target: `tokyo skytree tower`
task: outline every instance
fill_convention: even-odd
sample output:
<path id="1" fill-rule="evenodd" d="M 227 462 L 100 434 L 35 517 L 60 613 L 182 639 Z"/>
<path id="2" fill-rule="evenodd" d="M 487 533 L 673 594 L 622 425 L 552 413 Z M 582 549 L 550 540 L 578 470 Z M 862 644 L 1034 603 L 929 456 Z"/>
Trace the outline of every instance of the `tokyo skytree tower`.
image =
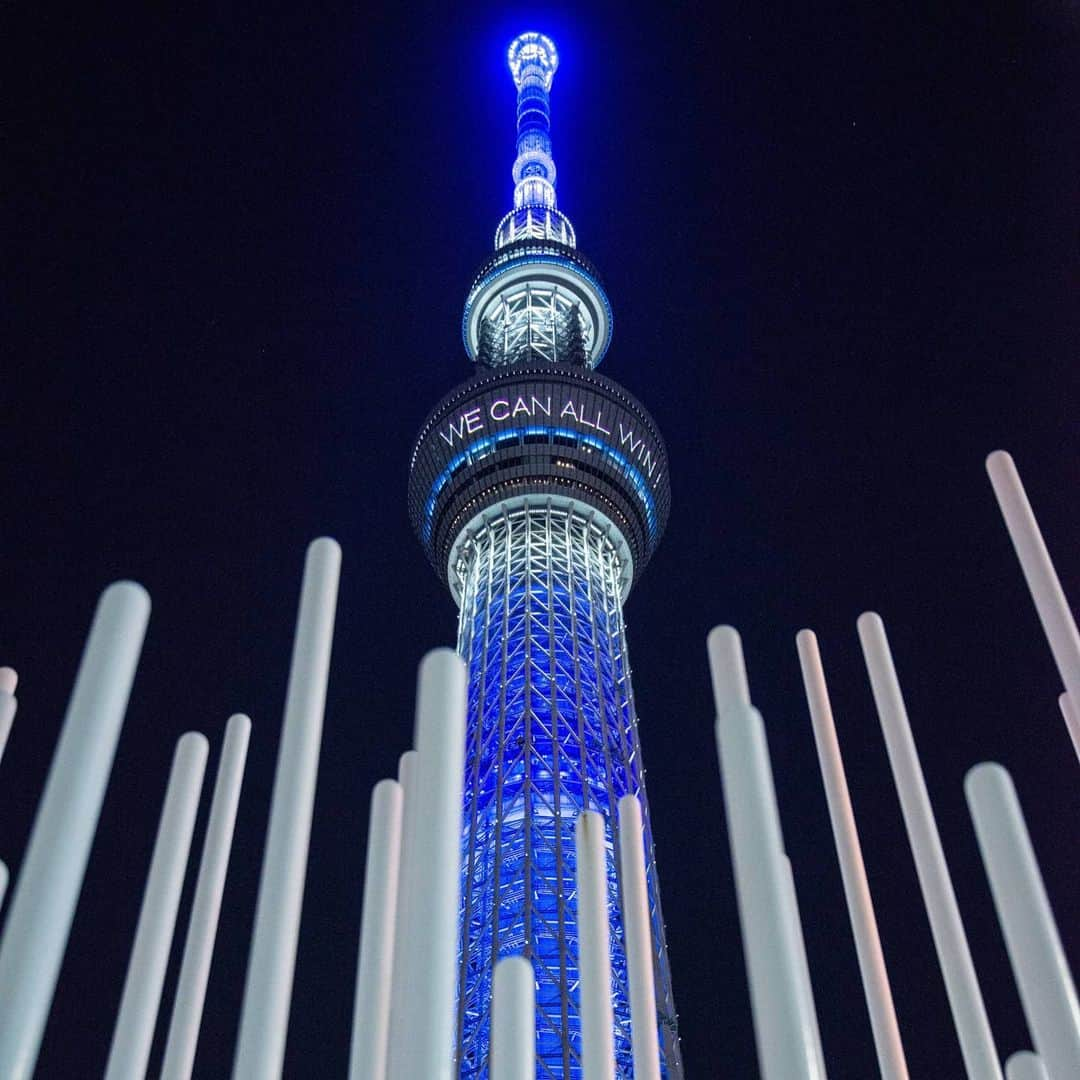
<path id="1" fill-rule="evenodd" d="M 523 955 L 532 963 L 536 981 L 537 1077 L 577 1078 L 582 1075 L 574 827 L 581 810 L 600 811 L 606 822 L 616 1076 L 632 1077 L 630 1004 L 620 898 L 617 802 L 629 793 L 641 802 L 662 1073 L 670 1080 L 682 1080 L 681 1061 L 622 611 L 623 603 L 658 543 L 668 516 L 670 493 L 664 442 L 645 408 L 613 380 L 595 373 L 611 342 L 613 312 L 593 264 L 578 250 L 574 226 L 557 207 L 548 97 L 559 60 L 553 42 L 539 33 L 524 33 L 510 44 L 507 61 L 518 93 L 513 209 L 496 226 L 494 252 L 479 270 L 466 298 L 461 334 L 475 374 L 442 398 L 423 425 L 412 454 L 408 495 L 411 520 L 437 572 L 460 607 L 458 649 L 468 668 L 468 720 L 465 767 L 457 1038 L 458 1072 L 463 1079 L 488 1077 L 493 966 L 504 956 Z"/>

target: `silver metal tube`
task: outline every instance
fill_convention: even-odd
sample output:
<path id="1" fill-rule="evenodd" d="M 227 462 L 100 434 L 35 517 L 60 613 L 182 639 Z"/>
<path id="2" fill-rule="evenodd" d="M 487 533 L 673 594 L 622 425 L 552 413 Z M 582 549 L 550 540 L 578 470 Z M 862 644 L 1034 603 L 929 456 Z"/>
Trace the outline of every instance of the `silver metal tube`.
<path id="1" fill-rule="evenodd" d="M 333 539 L 323 537 L 312 542 L 307 551 L 271 805 L 233 1075 L 236 1080 L 273 1080 L 281 1074 L 285 1049 L 315 791 L 342 550 Z"/>
<path id="2" fill-rule="evenodd" d="M 986 466 L 997 500 L 1065 689 L 1074 703 L 1080 702 L 1080 636 L 1040 529 L 1011 455 L 1001 449 L 987 456 Z M 1074 745 L 1080 755 L 1080 747 L 1074 734 Z"/>
<path id="3" fill-rule="evenodd" d="M 419 754 L 416 778 L 416 805 L 406 843 L 404 923 L 402 930 L 401 983 L 402 1021 L 390 1050 L 390 1076 L 395 1080 L 450 1080 L 453 1064 L 454 1012 L 457 989 L 458 910 L 461 882 L 462 799 L 465 743 L 466 668 L 455 651 L 443 647 L 426 654 L 419 669 L 415 744 Z"/>
<path id="4" fill-rule="evenodd" d="M 236 713 L 228 721 L 209 814 L 205 838 L 166 1044 L 160 1080 L 188 1080 L 192 1073 L 211 966 L 251 728 L 249 717 Z"/>
<path id="5" fill-rule="evenodd" d="M 583 1080 L 614 1080 L 614 1019 L 611 995 L 611 976 L 605 829 L 603 816 L 593 811 L 583 811 L 578 815 L 575 826 L 578 951 Z"/>
<path id="6" fill-rule="evenodd" d="M 816 637 L 811 630 L 801 630 L 796 638 L 798 652 L 836 848 L 882 1080 L 908 1080 L 908 1072 L 855 820 Z"/>
<path id="7" fill-rule="evenodd" d="M 105 1080 L 141 1080 L 146 1075 L 197 813 L 208 751 L 208 740 L 197 732 L 187 732 L 177 743 L 165 796 L 106 1069 Z"/>
<path id="8" fill-rule="evenodd" d="M 1048 1074 L 1040 1058 L 1035 1054 L 1029 1051 L 1018 1051 L 1011 1055 L 1007 1061 L 1005 1068 L 1006 1080 L 1049 1080 Z"/>
<path id="9" fill-rule="evenodd" d="M 386 1080 L 388 1055 L 396 908 L 398 889 L 403 797 L 402 786 L 396 780 L 382 780 L 374 787 L 371 798 L 358 961 L 354 1005 L 349 1080 Z"/>
<path id="10" fill-rule="evenodd" d="M 995 763 L 983 763 L 970 770 L 965 781 L 965 791 L 1002 930 L 1035 1047 L 1051 1080 L 1074 1080 L 1080 1071 L 1080 1006 L 1013 782 L 1006 769 Z"/>
<path id="11" fill-rule="evenodd" d="M 717 744 L 723 779 L 723 790 L 753 1011 L 759 1063 L 764 1080 L 817 1080 L 820 1074 L 816 1046 L 804 1014 L 804 992 L 785 873 L 778 812 L 763 723 L 757 710 L 727 696 L 728 704 L 716 721 Z"/>
<path id="12" fill-rule="evenodd" d="M 868 612 L 858 617 L 858 630 L 894 778 L 939 961 L 968 1076 L 973 1080 L 1001 1080 L 1001 1069 L 936 824 L 882 620 L 876 613 Z"/>
<path id="13" fill-rule="evenodd" d="M 535 975 L 531 962 L 522 956 L 511 956 L 500 960 L 494 968 L 491 1026 L 491 1080 L 536 1080 L 536 1069 Z"/>
<path id="14" fill-rule="evenodd" d="M 144 588 L 133 582 L 117 582 L 107 588 L 99 600 L 6 921 L 0 952 L 0 1075 L 7 1080 L 28 1080 L 33 1072 L 96 827 L 150 613 L 150 599 Z"/>
<path id="15" fill-rule="evenodd" d="M 629 983 L 633 1065 L 635 1080 L 660 1080 L 658 1024 L 653 966 L 653 957 L 644 853 L 643 821 L 640 803 L 635 795 L 627 794 L 618 801 L 619 847 L 623 924 Z"/>

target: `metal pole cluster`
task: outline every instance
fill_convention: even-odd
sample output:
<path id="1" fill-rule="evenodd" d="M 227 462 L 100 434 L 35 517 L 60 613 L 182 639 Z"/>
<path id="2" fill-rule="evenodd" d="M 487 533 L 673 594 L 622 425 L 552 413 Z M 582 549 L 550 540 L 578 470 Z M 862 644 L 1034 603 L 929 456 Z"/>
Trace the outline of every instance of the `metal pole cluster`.
<path id="1" fill-rule="evenodd" d="M 349 1075 L 352 1080 L 450 1080 L 454 1073 L 467 673 L 460 655 L 437 648 L 419 666 L 414 747 L 401 756 L 397 779 L 382 780 L 372 792 L 361 912 Z M 1002 765 L 982 762 L 969 771 L 964 791 L 1034 1048 L 1016 1050 L 1003 1065 L 995 1047 L 883 621 L 870 611 L 858 618 L 857 629 L 967 1075 L 976 1080 L 1076 1080 L 1080 1075 L 1080 1005 L 1014 784 Z M 151 610 L 142 587 L 122 581 L 106 589 L 98 604 L 0 941 L 0 1077 L 22 1080 L 32 1077 Z M 752 704 L 739 634 L 732 627 L 716 627 L 706 642 L 715 703 L 715 732 L 760 1067 L 764 1080 L 824 1080 L 826 1070 L 790 855 L 785 846 L 764 721 Z M 305 565 L 234 1070 L 237 1080 L 275 1080 L 282 1076 L 342 553 L 325 537 L 310 545 Z M 618 892 L 627 962 L 635 1078 L 657 1080 L 663 1075 L 642 805 L 629 793 L 618 802 L 618 830 L 593 811 L 576 815 L 574 859 L 582 1070 L 585 1080 L 614 1080 L 611 899 Z M 210 748 L 204 736 L 189 731 L 176 744 L 106 1068 L 107 1080 L 139 1080 L 147 1076 Z M 817 638 L 803 629 L 795 641 L 882 1080 L 907 1080 L 907 1066 Z M 249 718 L 237 713 L 225 729 L 160 1074 L 168 1080 L 192 1077 L 251 730 Z M 1080 636 L 1011 457 L 998 451 L 987 468 L 1062 679 L 1061 710 L 1080 753 Z M 531 1080 L 537 1069 L 537 974 L 527 951 L 498 957 L 491 991 L 489 1069 L 492 1080 Z M 16 673 L 0 667 L 0 756 L 15 712 Z M 0 904 L 8 871 L 0 862 Z"/>

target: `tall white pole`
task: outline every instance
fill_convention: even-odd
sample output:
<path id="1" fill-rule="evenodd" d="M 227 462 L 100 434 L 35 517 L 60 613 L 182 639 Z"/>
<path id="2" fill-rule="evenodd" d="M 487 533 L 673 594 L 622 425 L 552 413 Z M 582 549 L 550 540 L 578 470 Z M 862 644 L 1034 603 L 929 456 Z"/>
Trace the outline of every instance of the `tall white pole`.
<path id="1" fill-rule="evenodd" d="M 965 790 L 988 878 L 1035 1048 L 1051 1080 L 1074 1080 L 1080 1073 L 1080 1006 L 1014 786 L 1007 770 L 995 763 L 983 763 L 970 770 L 965 781 Z"/>
<path id="2" fill-rule="evenodd" d="M 0 759 L 2 759 L 17 709 L 17 701 L 15 694 L 17 683 L 17 673 L 11 667 L 3 666 L 0 670 Z"/>
<path id="3" fill-rule="evenodd" d="M 312 542 L 307 551 L 271 805 L 233 1076 L 238 1080 L 273 1080 L 281 1074 L 285 1049 L 315 791 L 341 560 L 340 546 L 325 536 Z"/>
<path id="4" fill-rule="evenodd" d="M 809 1034 L 814 1053 L 815 1074 L 821 1080 L 825 1080 L 826 1072 L 824 1056 L 815 1004 L 793 871 L 790 858 L 784 853 L 782 859 L 791 932 L 797 959 L 803 1010 L 803 1023 Z"/>
<path id="5" fill-rule="evenodd" d="M 416 811 L 417 794 L 416 783 L 419 754 L 414 748 L 402 753 L 399 759 L 398 782 L 402 789 L 403 808 L 402 813 L 398 882 L 394 928 L 391 1003 L 388 1044 L 391 1049 L 407 1037 L 405 1030 L 407 1007 L 404 990 L 403 971 L 405 920 L 405 905 L 407 889 L 407 868 L 409 864 L 408 842 L 414 828 L 413 821 Z"/>
<path id="6" fill-rule="evenodd" d="M 604 818 L 594 811 L 583 811 L 578 815 L 575 826 L 578 948 L 583 1080 L 614 1080 L 614 1023 L 611 988 L 610 938 Z"/>
<path id="7" fill-rule="evenodd" d="M 805 992 L 794 935 L 781 840 L 779 818 L 763 723 L 757 709 L 732 701 L 716 720 L 716 737 L 723 778 L 723 790 L 752 1003 L 760 1069 L 764 1080 L 816 1080 L 820 1076 L 817 1051 L 811 1030 L 805 1022 Z"/>
<path id="8" fill-rule="evenodd" d="M 494 973 L 491 1030 L 491 1080 L 536 1080 L 535 974 L 531 962 L 523 956 L 504 957 L 496 964 Z"/>
<path id="9" fill-rule="evenodd" d="M 457 986 L 458 911 L 460 895 L 460 866 L 463 823 L 462 797 L 464 766 L 466 691 L 466 670 L 463 660 L 452 650 L 444 647 L 426 654 L 419 668 L 415 743 L 419 754 L 415 788 L 416 803 L 406 844 L 404 924 L 402 931 L 401 981 L 402 1023 L 390 1051 L 389 1076 L 396 1080 L 449 1080 L 453 1067 L 454 1021 Z"/>
<path id="10" fill-rule="evenodd" d="M 1040 1058 L 1035 1054 L 1029 1051 L 1018 1051 L 1011 1055 L 1007 1061 L 1005 1070 L 1006 1080 L 1049 1080 L 1047 1072 Z"/>
<path id="11" fill-rule="evenodd" d="M 7 866 L 4 862 L 0 861 L 0 907 L 2 907 L 3 902 L 6 892 L 9 880 L 9 872 Z"/>
<path id="12" fill-rule="evenodd" d="M 249 741 L 251 722 L 245 714 L 233 714 L 227 723 L 206 830 L 205 838 L 166 1044 L 160 1080 L 187 1080 L 192 1073 L 218 925 Z"/>
<path id="13" fill-rule="evenodd" d="M 811 630 L 801 630 L 796 639 L 798 652 L 837 853 L 882 1080 L 908 1080 L 908 1072 L 867 878 L 857 829 L 816 637 Z"/>
<path id="14" fill-rule="evenodd" d="M 998 503 L 1065 688 L 1073 703 L 1080 702 L 1080 636 L 1038 524 L 1012 457 L 1007 451 L 999 450 L 988 455 L 986 466 Z M 1074 744 L 1080 754 L 1080 746 L 1074 736 Z"/>
<path id="15" fill-rule="evenodd" d="M 1066 724 L 1072 742 L 1078 758 L 1080 760 L 1080 713 L 1066 691 L 1059 695 L 1059 706 Z"/>
<path id="16" fill-rule="evenodd" d="M 635 1080 L 660 1080 L 658 1025 L 654 979 L 652 942 L 647 891 L 642 813 L 638 797 L 628 793 L 618 801 L 620 875 L 622 894 L 622 911 L 629 984 L 633 1063 Z"/>
<path id="17" fill-rule="evenodd" d="M 150 611 L 150 597 L 139 584 L 120 581 L 109 586 L 101 595 L 83 654 L 64 723 L 11 902 L 0 952 L 0 1075 L 7 1080 L 27 1080 L 33 1072 L 111 768 Z"/>
<path id="18" fill-rule="evenodd" d="M 207 738 L 196 732 L 187 732 L 177 743 L 161 815 L 106 1069 L 105 1080 L 141 1080 L 146 1074 L 199 802 L 208 751 Z"/>
<path id="19" fill-rule="evenodd" d="M 396 903 L 398 888 L 403 798 L 402 786 L 396 780 L 383 780 L 374 787 L 371 798 L 358 961 L 354 1005 L 349 1080 L 386 1080 L 389 1038 Z"/>
<path id="20" fill-rule="evenodd" d="M 708 634 L 707 645 L 716 714 L 716 735 L 748 977 L 750 987 L 760 1068 L 765 1080 L 816 1080 L 821 1075 L 817 1044 L 806 1013 L 806 987 L 800 967 L 799 946 L 795 939 L 792 903 L 784 856 L 781 828 L 763 723 L 756 709 L 752 709 L 740 637 L 731 626 L 717 626 Z"/>
<path id="21" fill-rule="evenodd" d="M 857 627 L 878 713 L 940 965 L 968 1076 L 973 1080 L 1001 1080 L 1001 1069 L 940 839 L 882 620 L 876 613 L 866 612 L 859 617 Z"/>

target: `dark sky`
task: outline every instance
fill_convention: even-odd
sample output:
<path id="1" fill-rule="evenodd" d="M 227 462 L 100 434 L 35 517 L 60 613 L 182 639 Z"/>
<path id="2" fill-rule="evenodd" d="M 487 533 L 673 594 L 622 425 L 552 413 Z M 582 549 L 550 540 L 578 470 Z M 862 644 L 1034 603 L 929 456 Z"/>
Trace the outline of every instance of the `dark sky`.
<path id="1" fill-rule="evenodd" d="M 455 640 L 454 610 L 407 526 L 404 491 L 411 440 L 431 404 L 470 372 L 457 334 L 464 293 L 510 200 L 514 93 L 502 59 L 509 37 L 528 27 L 551 33 L 561 49 L 552 107 L 561 204 L 608 285 L 617 320 L 604 370 L 647 403 L 668 440 L 674 501 L 668 534 L 626 609 L 685 1062 L 690 1078 L 756 1076 L 753 1037 L 714 749 L 704 636 L 719 621 L 742 630 L 754 698 L 766 718 L 787 844 L 796 872 L 826 1054 L 834 1080 L 875 1076 L 873 1049 L 794 649 L 800 626 L 819 633 L 912 1076 L 951 1079 L 963 1070 L 853 625 L 861 610 L 880 610 L 888 628 L 1001 1056 L 1030 1044 L 962 795 L 965 769 L 989 757 L 1013 770 L 1073 968 L 1080 968 L 1080 783 L 1056 700 L 1060 687 L 984 474 L 984 454 L 1000 445 L 1013 450 L 1070 597 L 1080 599 L 1078 466 L 1080 11 L 1072 2 L 916 4 L 470 5 L 152 5 L 15 9 L 6 132 L 14 183 L 3 213 L 7 277 L 0 430 L 0 661 L 20 669 L 20 711 L 0 774 L 0 857 L 19 864 L 98 591 L 119 576 L 141 580 L 154 598 L 150 627 L 40 1061 L 39 1077 L 96 1077 L 104 1065 L 173 744 L 185 729 L 206 731 L 216 750 L 229 712 L 249 711 L 255 726 L 196 1074 L 227 1077 L 235 1039 L 304 545 L 325 532 L 343 544 L 343 574 L 286 1069 L 289 1078 L 345 1075 L 369 792 L 410 742 L 415 663 L 427 648 Z"/>

